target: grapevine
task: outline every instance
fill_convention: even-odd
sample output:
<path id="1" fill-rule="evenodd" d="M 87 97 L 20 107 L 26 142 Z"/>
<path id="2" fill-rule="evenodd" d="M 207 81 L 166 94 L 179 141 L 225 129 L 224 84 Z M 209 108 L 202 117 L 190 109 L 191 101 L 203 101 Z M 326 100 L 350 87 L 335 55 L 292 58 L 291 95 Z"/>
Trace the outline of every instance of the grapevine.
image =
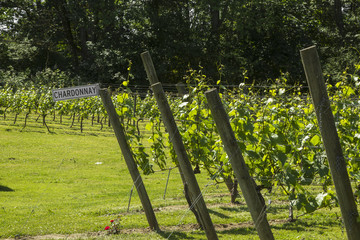
<path id="1" fill-rule="evenodd" d="M 290 207 L 309 212 L 337 202 L 336 197 L 331 187 L 332 181 L 311 100 L 304 86 L 287 86 L 285 75 L 266 88 L 258 88 L 253 85 L 241 85 L 236 88 L 224 88 L 219 80 L 217 85 L 232 127 L 237 137 L 239 146 L 245 158 L 250 173 L 253 177 L 259 192 L 263 189 L 279 189 L 288 197 Z M 231 201 L 235 202 L 237 195 L 237 181 L 234 177 L 232 169 L 209 111 L 204 93 L 210 86 L 207 82 L 207 77 L 200 71 L 190 70 L 185 79 L 189 93 L 182 97 L 169 95 L 169 101 L 190 159 L 196 173 L 204 172 L 217 183 L 225 183 L 232 196 Z M 154 168 L 166 169 L 170 163 L 178 164 L 167 133 L 162 126 L 160 113 L 156 106 L 156 102 L 150 91 L 142 97 L 128 89 L 122 89 L 114 93 L 112 97 L 114 104 L 127 133 L 128 139 L 139 167 L 146 174 L 154 173 Z M 19 115 L 25 114 L 23 129 L 26 127 L 29 116 L 38 114 L 42 119 L 43 126 L 50 132 L 50 128 L 46 117 L 51 115 L 63 125 L 63 116 L 72 119 L 72 127 L 77 117 L 80 123 L 80 131 L 85 131 L 83 120 L 91 118 L 92 126 L 96 120 L 102 127 L 106 122 L 107 116 L 99 97 L 53 102 L 51 95 L 51 88 L 46 86 L 21 88 L 16 89 L 9 86 L 0 87 L 0 111 L 5 122 L 7 114 L 14 115 L 14 125 Z M 356 74 L 344 73 L 343 81 L 332 85 L 328 84 L 329 93 L 336 122 L 344 153 L 347 158 L 349 175 L 352 181 L 360 181 L 359 166 L 360 127 L 359 122 L 360 111 L 359 107 L 360 101 L 356 88 L 360 83 Z M 322 192 L 315 195 L 306 190 L 306 185 L 317 184 L 322 186 Z M 355 195 L 359 197 L 360 188 L 356 187 Z"/>

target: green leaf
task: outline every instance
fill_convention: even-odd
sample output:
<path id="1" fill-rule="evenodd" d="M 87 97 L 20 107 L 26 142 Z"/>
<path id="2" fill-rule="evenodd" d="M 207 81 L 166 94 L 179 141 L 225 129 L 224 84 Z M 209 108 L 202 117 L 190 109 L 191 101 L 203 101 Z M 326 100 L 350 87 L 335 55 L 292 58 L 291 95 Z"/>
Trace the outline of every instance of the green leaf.
<path id="1" fill-rule="evenodd" d="M 316 197 L 316 201 L 319 206 L 321 206 L 323 203 L 326 197 L 327 195 L 328 197 L 328 193 L 319 193 Z"/>
<path id="2" fill-rule="evenodd" d="M 318 170 L 320 177 L 323 177 L 328 176 L 329 172 L 329 170 L 328 166 L 324 165 L 321 165 L 319 169 Z"/>
<path id="3" fill-rule="evenodd" d="M 342 91 L 343 91 L 344 96 L 346 97 L 350 97 L 350 96 L 355 94 L 355 91 L 349 86 L 345 86 Z"/>
<path id="4" fill-rule="evenodd" d="M 260 157 L 256 152 L 251 150 L 247 150 L 246 153 L 250 158 L 256 159 L 260 159 Z"/>
<path id="5" fill-rule="evenodd" d="M 279 160 L 281 162 L 282 166 L 284 166 L 287 160 L 287 155 L 280 151 L 276 151 L 276 156 L 275 156 L 277 160 Z"/>
<path id="6" fill-rule="evenodd" d="M 321 143 L 321 139 L 320 136 L 316 135 L 312 137 L 310 141 L 311 144 L 315 146 Z"/>
<path id="7" fill-rule="evenodd" d="M 299 173 L 296 170 L 292 169 L 287 169 L 285 173 L 286 174 L 285 177 L 286 184 L 289 186 L 296 186 L 297 184 L 297 178 Z"/>
<path id="8" fill-rule="evenodd" d="M 146 124 L 145 128 L 147 131 L 151 131 L 153 126 L 153 124 L 154 123 L 150 122 Z"/>
<path id="9" fill-rule="evenodd" d="M 305 206 L 305 209 L 307 213 L 310 213 L 315 211 L 318 207 L 318 205 L 316 201 L 313 197 L 310 197 L 307 202 Z"/>
<path id="10" fill-rule="evenodd" d="M 258 139 L 251 134 L 246 134 L 246 138 L 252 143 L 253 143 L 253 144 L 258 142 Z"/>

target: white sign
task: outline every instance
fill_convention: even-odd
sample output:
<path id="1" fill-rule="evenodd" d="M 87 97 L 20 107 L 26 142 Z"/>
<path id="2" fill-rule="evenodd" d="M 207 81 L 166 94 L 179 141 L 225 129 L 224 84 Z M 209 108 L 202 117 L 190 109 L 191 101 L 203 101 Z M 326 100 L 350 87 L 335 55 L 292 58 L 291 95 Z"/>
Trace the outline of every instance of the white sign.
<path id="1" fill-rule="evenodd" d="M 70 99 L 88 97 L 95 96 L 99 95 L 99 91 L 100 89 L 99 84 L 95 84 L 93 85 L 77 86 L 75 87 L 59 89 L 52 90 L 52 96 L 54 101 L 68 100 Z"/>

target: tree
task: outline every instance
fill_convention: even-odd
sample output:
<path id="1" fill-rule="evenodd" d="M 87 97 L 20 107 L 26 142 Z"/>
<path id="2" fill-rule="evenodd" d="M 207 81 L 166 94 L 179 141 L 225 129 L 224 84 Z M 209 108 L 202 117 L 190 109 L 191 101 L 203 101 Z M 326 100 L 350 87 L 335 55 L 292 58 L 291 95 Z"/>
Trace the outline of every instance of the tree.
<path id="1" fill-rule="evenodd" d="M 340 0 L 334 0 L 334 19 L 339 32 L 342 37 L 346 36 L 345 35 L 344 24 L 342 10 L 342 1 Z"/>
<path id="2" fill-rule="evenodd" d="M 158 76 L 163 82 L 174 83 L 181 81 L 189 67 L 195 69 L 202 65 L 204 74 L 212 78 L 213 84 L 218 80 L 221 68 L 222 79 L 230 84 L 236 84 L 244 80 L 243 75 L 246 71 L 247 81 L 261 83 L 288 73 L 290 83 L 302 81 L 302 67 L 299 60 L 299 50 L 315 43 L 319 46 L 323 59 L 332 64 L 324 64 L 325 72 L 337 71 L 345 66 L 351 66 L 357 57 L 359 22 L 359 2 L 354 0 L 336 0 L 332 1 L 312 0 L 265 0 L 241 1 L 229 0 L 225 1 L 185 0 L 176 1 L 154 0 L 121 1 L 113 0 L 11 0 L 1 3 L 1 46 L 3 50 L 1 68 L 5 69 L 10 65 L 20 72 L 30 68 L 31 75 L 48 67 L 70 72 L 83 82 L 100 82 L 106 85 L 113 84 L 119 85 L 126 78 L 129 61 L 132 62 L 132 74 L 136 80 L 133 84 L 147 84 L 140 56 L 141 51 L 150 50 L 157 65 Z M 344 52 L 350 55 L 346 58 L 336 59 L 336 56 L 344 56 Z M 12 54 L 14 48 L 17 53 L 15 58 Z M 336 68 L 335 61 L 341 62 Z M 20 50 L 28 53 L 22 55 Z"/>

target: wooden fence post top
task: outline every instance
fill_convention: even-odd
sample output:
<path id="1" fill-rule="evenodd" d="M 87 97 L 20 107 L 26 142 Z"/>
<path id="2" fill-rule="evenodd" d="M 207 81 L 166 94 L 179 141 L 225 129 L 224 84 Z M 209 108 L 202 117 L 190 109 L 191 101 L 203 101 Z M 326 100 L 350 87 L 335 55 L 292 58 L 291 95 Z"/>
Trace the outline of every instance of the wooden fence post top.
<path id="1" fill-rule="evenodd" d="M 141 57 L 147 74 L 147 76 L 151 84 L 155 84 L 155 83 L 159 82 L 151 56 L 149 52 L 148 51 L 144 51 L 146 52 L 141 53 Z"/>
<path id="2" fill-rule="evenodd" d="M 215 88 L 213 88 L 208 90 L 204 93 L 207 99 L 208 103 L 214 105 L 213 109 L 212 107 L 211 109 L 212 111 L 216 111 L 219 107 L 222 108 L 223 108 L 221 100 L 217 89 Z"/>
<path id="3" fill-rule="evenodd" d="M 300 52 L 307 51 L 312 49 L 316 49 L 316 46 L 314 45 L 309 47 L 308 47 L 301 50 L 300 51 Z"/>
<path id="4" fill-rule="evenodd" d="M 206 91 L 205 90 L 205 95 L 211 95 L 215 96 L 216 95 L 217 97 L 218 93 L 217 95 L 217 89 L 216 88 L 212 88 L 210 89 Z"/>
<path id="5" fill-rule="evenodd" d="M 206 93 L 210 93 L 214 91 L 218 91 L 217 90 L 216 88 L 212 88 L 204 92 Z"/>

